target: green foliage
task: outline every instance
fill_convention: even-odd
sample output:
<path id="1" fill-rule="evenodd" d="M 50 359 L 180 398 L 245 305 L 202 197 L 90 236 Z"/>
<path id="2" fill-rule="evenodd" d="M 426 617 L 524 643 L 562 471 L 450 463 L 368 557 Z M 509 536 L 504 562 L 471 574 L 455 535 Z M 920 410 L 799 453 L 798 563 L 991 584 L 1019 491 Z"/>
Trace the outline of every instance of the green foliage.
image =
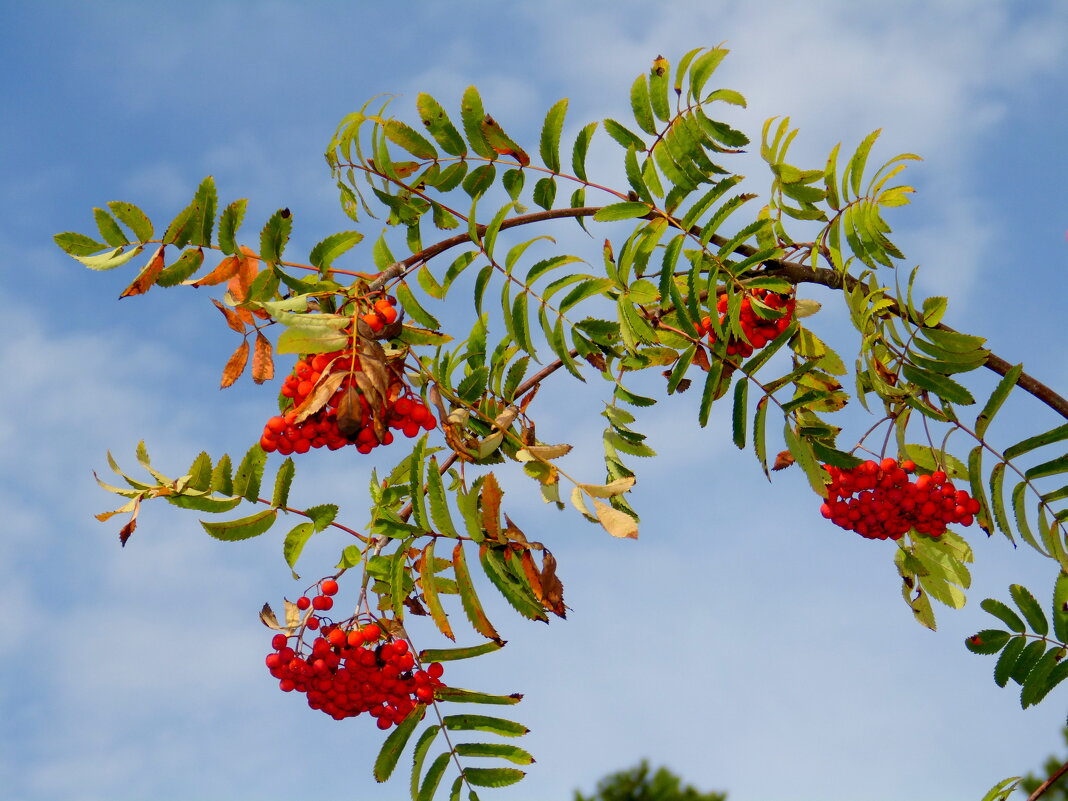
<path id="1" fill-rule="evenodd" d="M 611 774 L 600 780 L 593 795 L 586 795 L 576 791 L 573 801 L 725 801 L 728 794 L 714 791 L 703 792 L 690 785 L 684 785 L 682 779 L 665 767 L 659 767 L 653 772 L 646 760 L 642 760 L 637 766 Z"/>

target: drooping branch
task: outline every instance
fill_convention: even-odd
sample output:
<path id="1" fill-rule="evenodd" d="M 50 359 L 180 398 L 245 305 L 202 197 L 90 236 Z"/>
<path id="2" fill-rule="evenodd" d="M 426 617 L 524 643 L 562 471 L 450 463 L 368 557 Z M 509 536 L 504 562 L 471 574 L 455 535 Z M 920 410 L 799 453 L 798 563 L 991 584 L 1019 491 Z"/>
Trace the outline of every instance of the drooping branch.
<path id="1" fill-rule="evenodd" d="M 795 284 L 809 283 L 822 285 L 834 289 L 853 290 L 859 283 L 857 278 L 824 268 L 814 268 L 802 263 L 788 260 L 769 260 L 763 264 L 766 271 L 775 273 Z M 408 257 L 391 265 L 379 274 L 370 285 L 372 290 L 381 288 L 389 281 L 403 276 L 414 267 L 454 247 L 471 241 L 470 234 L 460 234 L 439 241 Z M 504 220 L 499 228 L 503 230 L 548 220 L 591 216 L 602 208 L 589 206 L 548 210 L 519 215 Z M 1068 400 L 1026 372 L 1020 375 L 1016 385 L 1068 420 Z M 1013 365 L 990 351 L 984 366 L 1003 377 Z M 887 307 L 887 311 L 903 319 L 907 317 L 906 311 L 895 298 L 889 297 L 893 305 Z M 747 245 L 739 245 L 734 249 L 737 254 L 748 257 L 756 253 L 756 249 Z M 721 246 L 727 243 L 727 239 L 714 234 L 709 242 Z M 940 322 L 935 328 L 948 332 L 956 332 L 952 328 Z M 488 226 L 480 224 L 477 228 L 480 237 Z"/>

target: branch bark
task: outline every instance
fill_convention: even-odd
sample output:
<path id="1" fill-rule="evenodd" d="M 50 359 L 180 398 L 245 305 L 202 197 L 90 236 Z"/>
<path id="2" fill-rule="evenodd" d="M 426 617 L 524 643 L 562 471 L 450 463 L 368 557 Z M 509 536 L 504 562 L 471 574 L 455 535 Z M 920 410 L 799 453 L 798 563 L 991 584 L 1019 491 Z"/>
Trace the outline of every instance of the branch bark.
<path id="1" fill-rule="evenodd" d="M 1049 789 L 1066 773 L 1068 773 L 1068 762 L 1066 762 L 1041 784 L 1036 789 L 1028 798 L 1027 801 L 1035 801 L 1039 798 Z"/>

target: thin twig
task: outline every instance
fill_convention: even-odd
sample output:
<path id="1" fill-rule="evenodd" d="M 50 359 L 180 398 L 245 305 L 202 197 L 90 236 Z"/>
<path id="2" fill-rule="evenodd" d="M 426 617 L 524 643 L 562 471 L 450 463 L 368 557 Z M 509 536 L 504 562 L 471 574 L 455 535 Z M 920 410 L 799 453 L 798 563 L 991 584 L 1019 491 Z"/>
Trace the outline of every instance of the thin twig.
<path id="1" fill-rule="evenodd" d="M 1027 801 L 1035 801 L 1039 798 L 1056 783 L 1056 781 L 1068 771 L 1068 762 L 1066 762 L 1059 768 L 1048 778 L 1028 797 Z"/>

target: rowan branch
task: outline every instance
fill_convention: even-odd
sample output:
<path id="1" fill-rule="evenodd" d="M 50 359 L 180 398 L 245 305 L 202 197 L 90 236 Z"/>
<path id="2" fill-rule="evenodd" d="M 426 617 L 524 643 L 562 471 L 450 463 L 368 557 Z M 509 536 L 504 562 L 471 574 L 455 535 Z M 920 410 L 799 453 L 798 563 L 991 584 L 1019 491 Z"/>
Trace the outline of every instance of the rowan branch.
<path id="1" fill-rule="evenodd" d="M 1028 797 L 1027 801 L 1035 801 L 1043 795 L 1048 790 L 1066 773 L 1068 773 L 1068 762 L 1066 762 L 1051 775 Z"/>

